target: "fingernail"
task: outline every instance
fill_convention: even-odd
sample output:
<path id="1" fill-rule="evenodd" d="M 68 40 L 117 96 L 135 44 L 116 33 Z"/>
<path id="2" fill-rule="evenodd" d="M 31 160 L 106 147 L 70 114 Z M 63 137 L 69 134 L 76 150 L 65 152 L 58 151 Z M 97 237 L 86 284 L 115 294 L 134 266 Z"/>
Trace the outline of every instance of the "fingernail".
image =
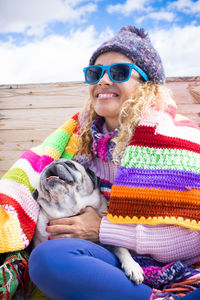
<path id="1" fill-rule="evenodd" d="M 50 222 L 48 222 L 47 224 L 49 227 L 50 223 Z"/>
<path id="2" fill-rule="evenodd" d="M 50 240 L 51 239 L 49 235 L 48 240 Z"/>

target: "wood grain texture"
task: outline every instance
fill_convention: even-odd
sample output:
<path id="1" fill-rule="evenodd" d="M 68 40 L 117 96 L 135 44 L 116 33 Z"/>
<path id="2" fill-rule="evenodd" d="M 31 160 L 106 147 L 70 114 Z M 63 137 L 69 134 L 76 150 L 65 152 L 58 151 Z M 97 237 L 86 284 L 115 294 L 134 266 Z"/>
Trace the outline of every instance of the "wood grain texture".
<path id="1" fill-rule="evenodd" d="M 81 82 L 59 82 L 61 83 L 12 85 L 0 85 L 0 176 L 2 176 L 8 169 L 25 150 L 37 145 L 54 130 L 58 127 L 70 117 L 81 109 L 88 97 L 88 86 Z M 195 122 L 200 126 L 200 77 L 175 77 L 171 78 L 167 78 L 166 84 L 172 91 L 173 96 L 177 103 L 178 108 L 178 112 L 186 116 Z"/>

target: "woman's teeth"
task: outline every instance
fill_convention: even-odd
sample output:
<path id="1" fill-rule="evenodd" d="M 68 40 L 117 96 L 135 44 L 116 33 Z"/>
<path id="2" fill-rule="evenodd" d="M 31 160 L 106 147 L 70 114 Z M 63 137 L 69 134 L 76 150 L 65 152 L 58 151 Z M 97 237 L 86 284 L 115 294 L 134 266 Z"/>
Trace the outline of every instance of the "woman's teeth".
<path id="1" fill-rule="evenodd" d="M 102 94 L 98 94 L 97 97 L 102 99 L 103 98 L 112 98 L 117 96 L 117 94 L 113 93 L 105 93 L 107 94 L 104 93 Z"/>

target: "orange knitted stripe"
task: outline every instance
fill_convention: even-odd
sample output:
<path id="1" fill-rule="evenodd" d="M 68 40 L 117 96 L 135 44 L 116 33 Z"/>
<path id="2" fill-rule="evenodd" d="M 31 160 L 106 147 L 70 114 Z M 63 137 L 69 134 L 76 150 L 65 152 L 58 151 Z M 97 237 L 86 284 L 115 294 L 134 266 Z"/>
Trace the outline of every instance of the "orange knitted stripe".
<path id="1" fill-rule="evenodd" d="M 200 220 L 199 212 L 200 206 L 200 190 L 196 189 L 185 191 L 166 190 L 145 188 L 125 187 L 117 186 L 113 186 L 111 192 L 111 198 L 109 208 L 109 213 L 113 215 L 125 217 L 127 216 L 131 217 L 136 216 L 139 218 L 143 216 L 146 218 L 150 217 L 159 216 L 165 217 L 166 216 L 182 217 L 185 219 L 196 219 L 196 222 Z"/>

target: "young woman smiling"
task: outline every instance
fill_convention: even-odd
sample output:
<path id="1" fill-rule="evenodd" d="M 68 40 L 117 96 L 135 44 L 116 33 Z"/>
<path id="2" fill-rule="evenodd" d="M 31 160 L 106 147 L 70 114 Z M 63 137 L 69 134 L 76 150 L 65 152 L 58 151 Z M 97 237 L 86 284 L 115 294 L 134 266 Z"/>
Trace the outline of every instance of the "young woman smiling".
<path id="1" fill-rule="evenodd" d="M 190 294 L 198 285 L 199 271 L 192 265 L 200 260 L 200 232 L 198 215 L 194 214 L 198 207 L 196 199 L 200 196 L 199 173 L 196 167 L 199 161 L 200 145 L 200 130 L 188 120 L 179 122 L 175 121 L 176 105 L 165 85 L 164 69 L 159 55 L 152 45 L 148 36 L 143 30 L 127 25 L 114 37 L 100 46 L 92 55 L 88 67 L 84 68 L 85 80 L 89 87 L 89 99 L 81 113 L 70 120 L 64 128 L 70 138 L 65 141 L 61 149 L 61 131 L 56 133 L 44 143 L 45 147 L 37 148 L 37 163 L 41 162 L 47 146 L 55 147 L 59 144 L 60 157 L 71 158 L 92 169 L 101 180 L 100 189 L 109 202 L 108 214 L 102 218 L 93 208 L 88 207 L 78 216 L 53 220 L 46 227 L 51 236 L 49 240 L 41 244 L 32 251 L 29 262 L 29 272 L 32 280 L 49 299 L 90 300 L 123 300 L 172 299 L 182 296 L 186 299 L 197 299 L 199 291 Z M 116 256 L 102 245 L 106 244 L 129 248 L 134 258 L 141 264 L 146 275 L 144 283 L 137 285 L 126 277 Z M 180 283 L 180 288 L 172 286 L 176 280 Z M 181 283 L 184 279 L 184 286 L 189 288 L 182 289 Z"/>

